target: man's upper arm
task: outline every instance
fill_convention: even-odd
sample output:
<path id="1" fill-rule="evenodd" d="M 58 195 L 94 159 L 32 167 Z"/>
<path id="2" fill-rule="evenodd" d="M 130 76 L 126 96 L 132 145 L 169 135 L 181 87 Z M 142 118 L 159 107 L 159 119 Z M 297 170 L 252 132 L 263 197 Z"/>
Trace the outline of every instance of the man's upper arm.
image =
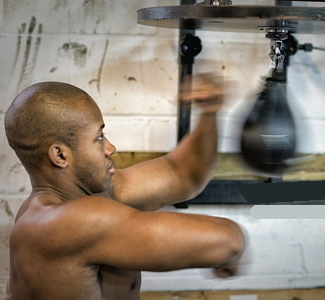
<path id="1" fill-rule="evenodd" d="M 155 210 L 168 205 L 190 199 L 199 192 L 186 174 L 181 174 L 182 170 L 170 156 L 170 154 L 159 158 L 144 162 L 122 170 L 117 170 L 112 180 L 112 197 L 116 200 L 129 206 L 144 210 Z"/>
<path id="2" fill-rule="evenodd" d="M 195 215 L 180 214 L 165 212 L 142 212 L 111 200 L 98 197 L 89 197 L 78 200 L 61 207 L 61 215 L 56 226 L 57 237 L 53 247 L 63 255 L 67 253 L 80 253 L 85 264 L 100 264 L 132 270 L 161 271 L 174 270 L 193 267 L 213 267 L 226 262 L 238 249 L 240 237 L 238 226 L 226 219 Z"/>

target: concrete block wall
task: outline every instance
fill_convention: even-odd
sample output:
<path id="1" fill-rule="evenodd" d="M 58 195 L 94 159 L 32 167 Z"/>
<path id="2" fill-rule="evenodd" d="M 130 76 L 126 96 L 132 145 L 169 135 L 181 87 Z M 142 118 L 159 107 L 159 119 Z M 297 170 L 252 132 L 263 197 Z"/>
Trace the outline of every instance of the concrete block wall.
<path id="1" fill-rule="evenodd" d="M 29 179 L 24 169 L 7 144 L 3 126 L 4 113 L 17 93 L 31 84 L 42 81 L 62 81 L 74 84 L 87 91 L 98 103 L 102 110 L 107 127 L 106 134 L 119 151 L 170 151 L 176 144 L 177 81 L 178 77 L 177 50 L 178 31 L 136 25 L 136 12 L 139 8 L 162 5 L 178 5 L 180 1 L 142 0 L 138 1 L 88 0 L 76 2 L 61 0 L 0 0 L 0 143 L 0 298 L 4 296 L 8 273 L 9 248 L 8 239 L 16 211 L 30 191 Z M 241 275 L 235 279 L 225 280 L 207 279 L 208 275 L 200 270 L 190 270 L 168 273 L 144 273 L 143 290 L 266 289 L 325 286 L 325 263 L 322 257 L 325 246 L 324 236 L 325 220 L 254 220 L 249 213 L 250 206 L 194 206 L 180 213 L 201 213 L 228 217 L 240 223 L 248 233 L 250 242 Z M 269 65 L 268 42 L 262 34 L 197 32 L 203 43 L 203 52 L 196 58 L 195 72 L 214 72 L 226 75 L 238 82 L 239 94 L 228 100 L 217 118 L 220 126 L 219 139 L 219 152 L 238 152 L 239 148 L 240 127 L 252 103 L 250 93 L 259 87 L 259 78 L 266 73 Z M 292 59 L 289 74 L 291 91 L 290 102 L 297 120 L 299 138 L 298 151 L 306 153 L 325 153 L 324 130 L 325 111 L 323 83 L 325 78 L 324 52 L 315 51 L 311 53 L 298 53 Z M 320 47 L 325 46 L 324 38 L 311 35 L 299 36 L 299 43 L 311 42 Z M 194 111 L 193 123 L 198 112 Z"/>

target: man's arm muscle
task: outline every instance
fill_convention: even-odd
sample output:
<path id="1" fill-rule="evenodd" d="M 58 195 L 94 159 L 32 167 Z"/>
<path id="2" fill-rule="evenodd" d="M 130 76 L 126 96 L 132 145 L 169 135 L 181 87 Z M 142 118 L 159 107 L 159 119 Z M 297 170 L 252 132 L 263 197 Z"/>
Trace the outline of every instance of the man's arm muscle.
<path id="1" fill-rule="evenodd" d="M 60 251 L 78 249 L 81 253 L 84 263 L 91 264 L 100 264 L 133 270 L 158 271 L 165 271 L 197 267 L 216 267 L 225 265 L 235 259 L 239 259 L 244 246 L 244 239 L 241 229 L 232 221 L 222 218 L 164 212 L 145 212 L 134 209 L 108 199 L 96 197 L 91 197 L 68 203 L 60 208 L 59 219 L 56 226 L 58 239 L 56 243 Z M 68 227 L 70 231 L 61 231 L 60 226 Z"/>
<path id="2" fill-rule="evenodd" d="M 138 164 L 123 170 L 118 170 L 112 179 L 112 185 L 113 189 L 110 194 L 113 199 L 128 205 L 143 210 L 154 210 L 178 202 L 184 201 L 192 198 L 199 194 L 210 180 L 216 165 L 217 138 L 216 119 L 215 114 L 202 114 L 198 125 L 194 132 L 184 138 L 176 148 L 165 156 Z"/>

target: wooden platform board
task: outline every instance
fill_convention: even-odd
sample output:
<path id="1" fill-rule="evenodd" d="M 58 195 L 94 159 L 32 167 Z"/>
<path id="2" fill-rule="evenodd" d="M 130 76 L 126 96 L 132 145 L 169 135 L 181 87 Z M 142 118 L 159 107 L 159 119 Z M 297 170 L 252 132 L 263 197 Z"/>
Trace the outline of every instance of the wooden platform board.
<path id="1" fill-rule="evenodd" d="M 242 295 L 252 295 L 251 299 L 264 300 L 325 300 L 325 289 L 296 289 L 294 290 L 268 290 L 246 291 L 218 291 L 178 292 L 145 292 L 141 293 L 141 300 L 227 300 L 236 299 L 240 300 L 239 296 Z"/>
<path id="2" fill-rule="evenodd" d="M 263 181 L 267 180 L 267 177 L 261 176 L 253 172 L 245 163 L 239 153 L 219 153 L 213 179 L 216 180 L 259 180 Z M 297 162 L 289 167 L 284 174 L 282 179 L 285 181 L 318 181 L 325 180 L 325 154 L 306 154 L 298 157 Z M 166 154 L 165 152 L 119 152 L 114 154 L 113 158 L 115 162 L 115 167 L 119 170 L 150 159 L 154 159 Z"/>

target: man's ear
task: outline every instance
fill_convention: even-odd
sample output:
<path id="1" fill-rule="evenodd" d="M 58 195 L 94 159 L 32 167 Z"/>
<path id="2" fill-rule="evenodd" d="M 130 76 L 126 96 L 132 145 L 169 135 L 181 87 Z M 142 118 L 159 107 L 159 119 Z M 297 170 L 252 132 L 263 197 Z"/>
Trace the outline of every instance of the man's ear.
<path id="1" fill-rule="evenodd" d="M 50 146 L 48 152 L 48 156 L 52 164 L 60 168 L 66 168 L 68 165 L 68 153 L 69 148 L 65 145 L 61 143 L 57 143 Z"/>

